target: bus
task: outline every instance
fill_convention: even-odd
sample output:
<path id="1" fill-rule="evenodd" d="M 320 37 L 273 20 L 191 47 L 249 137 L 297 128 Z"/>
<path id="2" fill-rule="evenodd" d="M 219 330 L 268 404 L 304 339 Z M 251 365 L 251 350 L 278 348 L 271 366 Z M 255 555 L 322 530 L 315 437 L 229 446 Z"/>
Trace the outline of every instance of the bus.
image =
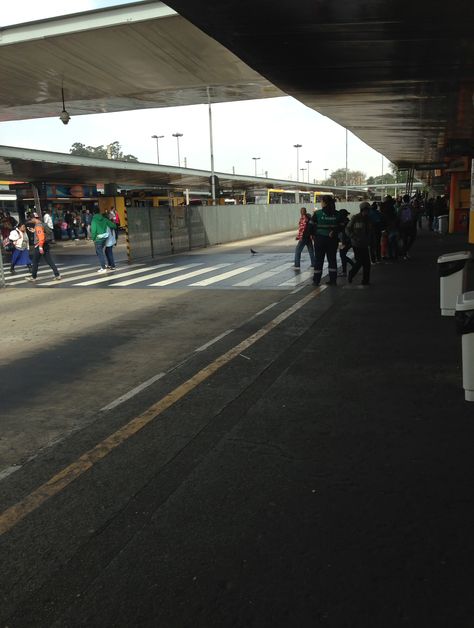
<path id="1" fill-rule="evenodd" d="M 265 188 L 259 189 L 249 189 L 246 193 L 246 203 L 251 204 L 314 204 L 319 203 L 323 195 L 335 196 L 332 192 L 324 191 L 308 191 L 290 190 Z"/>

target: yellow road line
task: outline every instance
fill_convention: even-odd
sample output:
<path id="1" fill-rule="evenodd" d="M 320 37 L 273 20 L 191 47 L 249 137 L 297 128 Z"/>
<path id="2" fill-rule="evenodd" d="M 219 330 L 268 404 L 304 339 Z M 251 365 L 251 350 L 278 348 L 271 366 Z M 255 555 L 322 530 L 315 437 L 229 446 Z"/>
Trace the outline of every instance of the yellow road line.
<path id="1" fill-rule="evenodd" d="M 246 339 L 219 357 L 121 428 L 102 441 L 52 477 L 19 502 L 0 514 L 0 536 L 11 529 L 28 514 L 35 510 L 48 499 L 57 494 L 68 485 L 83 474 L 95 464 L 169 408 L 213 374 L 267 334 L 325 289 L 324 286 L 312 292 L 283 312 Z"/>

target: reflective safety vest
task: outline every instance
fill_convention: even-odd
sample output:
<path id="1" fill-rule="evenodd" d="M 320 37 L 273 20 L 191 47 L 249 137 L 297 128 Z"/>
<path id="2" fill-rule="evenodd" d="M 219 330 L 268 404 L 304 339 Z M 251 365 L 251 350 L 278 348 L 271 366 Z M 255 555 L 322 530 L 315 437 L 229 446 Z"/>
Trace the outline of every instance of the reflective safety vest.
<path id="1" fill-rule="evenodd" d="M 322 209 L 316 211 L 313 216 L 313 220 L 316 224 L 316 235 L 329 236 L 330 231 L 338 232 L 341 219 L 338 211 L 328 214 Z"/>

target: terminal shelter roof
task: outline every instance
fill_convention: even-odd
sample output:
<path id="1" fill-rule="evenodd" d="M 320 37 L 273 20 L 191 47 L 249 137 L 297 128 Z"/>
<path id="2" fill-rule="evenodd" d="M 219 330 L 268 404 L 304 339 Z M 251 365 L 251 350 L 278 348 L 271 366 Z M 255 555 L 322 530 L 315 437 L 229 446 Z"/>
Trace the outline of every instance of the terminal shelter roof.
<path id="1" fill-rule="evenodd" d="M 441 163 L 448 155 L 467 155 L 472 151 L 473 127 L 474 43 L 472 32 L 474 5 L 471 0 L 415 0 L 295 0 L 291 3 L 280 0 L 227 0 L 221 3 L 204 0 L 169 0 L 170 7 L 155 0 L 148 0 L 110 9 L 99 10 L 0 29 L 0 121 L 58 116 L 62 109 L 61 88 L 69 115 L 205 103 L 209 86 L 213 102 L 290 95 L 346 127 L 400 167 Z"/>
<path id="2" fill-rule="evenodd" d="M 210 3 L 205 0 L 169 0 L 169 5 L 227 48 L 280 89 L 346 127 L 368 144 L 399 165 L 441 161 L 449 154 L 465 154 L 472 149 L 473 130 L 474 46 L 474 3 L 470 0 L 301 0 L 290 2 L 279 0 L 229 0 L 219 3 Z"/>

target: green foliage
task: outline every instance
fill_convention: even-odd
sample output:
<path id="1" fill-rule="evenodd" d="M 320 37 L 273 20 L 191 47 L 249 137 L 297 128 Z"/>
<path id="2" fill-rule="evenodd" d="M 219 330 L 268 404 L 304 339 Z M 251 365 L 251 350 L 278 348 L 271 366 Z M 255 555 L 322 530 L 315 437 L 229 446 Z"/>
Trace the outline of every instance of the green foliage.
<path id="1" fill-rule="evenodd" d="M 340 186 L 344 186 L 346 183 L 346 172 L 345 168 L 341 168 L 332 172 L 330 176 L 321 184 L 331 186 L 333 185 Z M 361 185 L 365 183 L 366 178 L 366 174 L 360 171 L 356 171 L 348 170 L 347 177 L 347 181 L 348 185 Z"/>
<path id="2" fill-rule="evenodd" d="M 132 162 L 137 162 L 138 160 L 134 155 L 128 154 L 124 155 L 122 151 L 119 141 L 115 141 L 108 145 L 90 146 L 86 146 L 79 142 L 73 143 L 69 152 L 73 155 L 116 160 Z"/>

